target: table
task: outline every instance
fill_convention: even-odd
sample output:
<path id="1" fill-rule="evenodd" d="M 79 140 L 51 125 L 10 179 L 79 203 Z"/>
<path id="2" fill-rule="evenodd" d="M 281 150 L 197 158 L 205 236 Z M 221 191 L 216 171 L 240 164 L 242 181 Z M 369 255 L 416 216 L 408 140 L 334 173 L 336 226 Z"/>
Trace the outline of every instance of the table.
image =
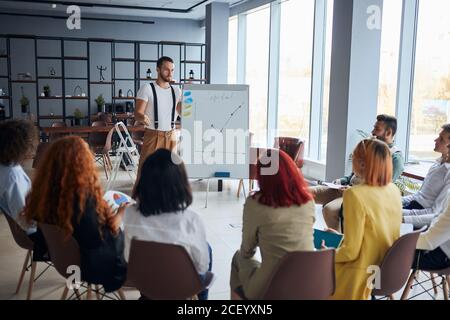
<path id="1" fill-rule="evenodd" d="M 424 163 L 417 164 L 411 165 L 413 164 L 407 165 L 406 165 L 402 175 L 406 177 L 422 181 L 424 181 L 425 178 L 430 168 L 433 164 L 434 163 L 430 163 L 422 162 Z"/>

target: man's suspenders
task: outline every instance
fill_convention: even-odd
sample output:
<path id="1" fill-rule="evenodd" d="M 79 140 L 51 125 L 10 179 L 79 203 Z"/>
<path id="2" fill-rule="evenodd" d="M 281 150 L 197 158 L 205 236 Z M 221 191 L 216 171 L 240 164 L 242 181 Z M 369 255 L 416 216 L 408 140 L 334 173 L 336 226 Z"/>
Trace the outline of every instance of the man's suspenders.
<path id="1" fill-rule="evenodd" d="M 152 89 L 153 96 L 154 116 L 154 122 L 155 130 L 159 129 L 158 128 L 158 101 L 155 87 L 154 83 L 150 83 L 150 85 Z M 171 90 L 172 94 L 173 106 L 171 116 L 171 124 L 173 130 L 175 127 L 175 119 L 174 121 L 176 106 L 176 100 L 174 88 L 170 85 Z"/>

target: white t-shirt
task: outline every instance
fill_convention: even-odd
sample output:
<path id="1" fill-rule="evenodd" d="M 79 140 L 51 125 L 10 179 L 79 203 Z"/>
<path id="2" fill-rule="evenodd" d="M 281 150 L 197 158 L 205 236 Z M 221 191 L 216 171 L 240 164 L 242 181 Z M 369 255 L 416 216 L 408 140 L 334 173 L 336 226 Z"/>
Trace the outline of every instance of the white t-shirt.
<path id="1" fill-rule="evenodd" d="M 166 90 L 155 83 L 154 84 L 158 101 L 158 131 L 168 131 L 172 130 L 171 121 L 173 103 L 172 92 L 169 86 Z M 149 83 L 145 83 L 139 90 L 137 94 L 136 98 L 147 102 L 145 113 L 150 119 L 150 124 L 147 128 L 155 130 L 154 121 L 154 115 L 153 94 L 152 89 Z M 179 87 L 173 86 L 175 94 L 176 100 L 176 106 L 181 99 L 181 91 Z M 173 120 L 174 122 L 176 120 L 177 112 L 175 112 L 175 116 Z"/>
<path id="2" fill-rule="evenodd" d="M 165 213 L 146 217 L 140 213 L 137 204 L 127 207 L 122 222 L 123 222 L 125 241 L 125 247 L 124 256 L 127 261 L 129 256 L 131 241 L 134 236 L 140 240 L 157 242 L 161 243 L 181 245 L 185 248 L 192 260 L 198 273 L 202 274 L 208 271 L 209 263 L 209 252 L 206 237 L 206 229 L 199 215 L 194 211 L 187 209 L 183 212 L 171 213 Z"/>

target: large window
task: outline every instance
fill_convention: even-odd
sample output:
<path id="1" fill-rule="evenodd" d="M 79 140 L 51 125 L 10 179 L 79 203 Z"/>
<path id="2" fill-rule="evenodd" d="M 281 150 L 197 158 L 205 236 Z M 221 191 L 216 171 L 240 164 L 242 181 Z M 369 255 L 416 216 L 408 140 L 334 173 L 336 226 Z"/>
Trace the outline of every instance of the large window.
<path id="1" fill-rule="evenodd" d="M 328 0 L 327 3 L 326 28 L 326 34 L 325 57 L 324 76 L 323 90 L 322 113 L 322 125 L 321 140 L 320 161 L 326 161 L 327 150 L 328 128 L 329 101 L 330 86 L 331 68 L 331 58 L 332 42 L 333 20 L 333 15 L 334 1 Z"/>
<path id="2" fill-rule="evenodd" d="M 278 115 L 278 136 L 284 136 L 299 137 L 307 141 L 309 137 L 311 88 L 314 21 L 314 0 L 289 0 L 281 3 L 280 55 L 279 74 Z M 306 146 L 310 145 L 306 142 Z"/>
<path id="3" fill-rule="evenodd" d="M 229 19 L 228 43 L 228 84 L 237 84 L 237 44 L 238 24 L 238 20 L 237 15 Z"/>
<path id="4" fill-rule="evenodd" d="M 450 20 L 448 16 L 450 9 L 450 0 L 424 0 L 420 1 L 417 33 L 413 101 L 410 133 L 409 160 L 429 160 L 437 158 L 439 155 L 433 152 L 434 146 L 434 140 L 442 124 L 450 122 Z"/>
<path id="5" fill-rule="evenodd" d="M 267 142 L 267 110 L 268 88 L 269 43 L 270 21 L 270 6 L 263 6 L 247 14 L 246 56 L 246 64 L 245 81 L 250 87 L 250 104 L 249 108 L 250 122 L 250 132 L 254 134 L 252 138 L 252 144 L 265 146 Z"/>
<path id="6" fill-rule="evenodd" d="M 401 24 L 402 14 L 402 8 L 403 0 L 391 0 L 383 2 L 382 32 L 380 64 L 378 101 L 378 114 L 387 114 L 395 116 L 396 112 L 397 76 L 398 74 L 398 67 L 400 43 Z"/>

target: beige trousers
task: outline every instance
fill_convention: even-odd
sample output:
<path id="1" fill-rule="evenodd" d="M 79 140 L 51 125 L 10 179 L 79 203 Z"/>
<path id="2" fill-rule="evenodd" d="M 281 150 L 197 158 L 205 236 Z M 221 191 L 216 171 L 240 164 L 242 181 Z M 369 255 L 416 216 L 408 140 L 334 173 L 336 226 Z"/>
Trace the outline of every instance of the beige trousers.
<path id="1" fill-rule="evenodd" d="M 322 204 L 323 208 L 322 212 L 323 216 L 328 228 L 331 228 L 335 230 L 340 231 L 340 219 L 339 214 L 343 201 L 342 194 L 343 196 L 343 191 L 334 189 L 324 186 L 316 186 L 312 187 L 309 187 L 309 191 L 313 194 L 316 204 Z"/>
<path id="2" fill-rule="evenodd" d="M 135 184 L 133 188 L 133 198 L 134 194 L 135 188 L 140 178 L 142 166 L 148 156 L 149 156 L 159 149 L 167 149 L 171 151 L 176 151 L 177 143 L 176 139 L 177 139 L 175 130 L 167 131 L 161 131 L 149 129 L 146 129 L 143 140 L 143 144 L 141 148 L 137 178 Z"/>

